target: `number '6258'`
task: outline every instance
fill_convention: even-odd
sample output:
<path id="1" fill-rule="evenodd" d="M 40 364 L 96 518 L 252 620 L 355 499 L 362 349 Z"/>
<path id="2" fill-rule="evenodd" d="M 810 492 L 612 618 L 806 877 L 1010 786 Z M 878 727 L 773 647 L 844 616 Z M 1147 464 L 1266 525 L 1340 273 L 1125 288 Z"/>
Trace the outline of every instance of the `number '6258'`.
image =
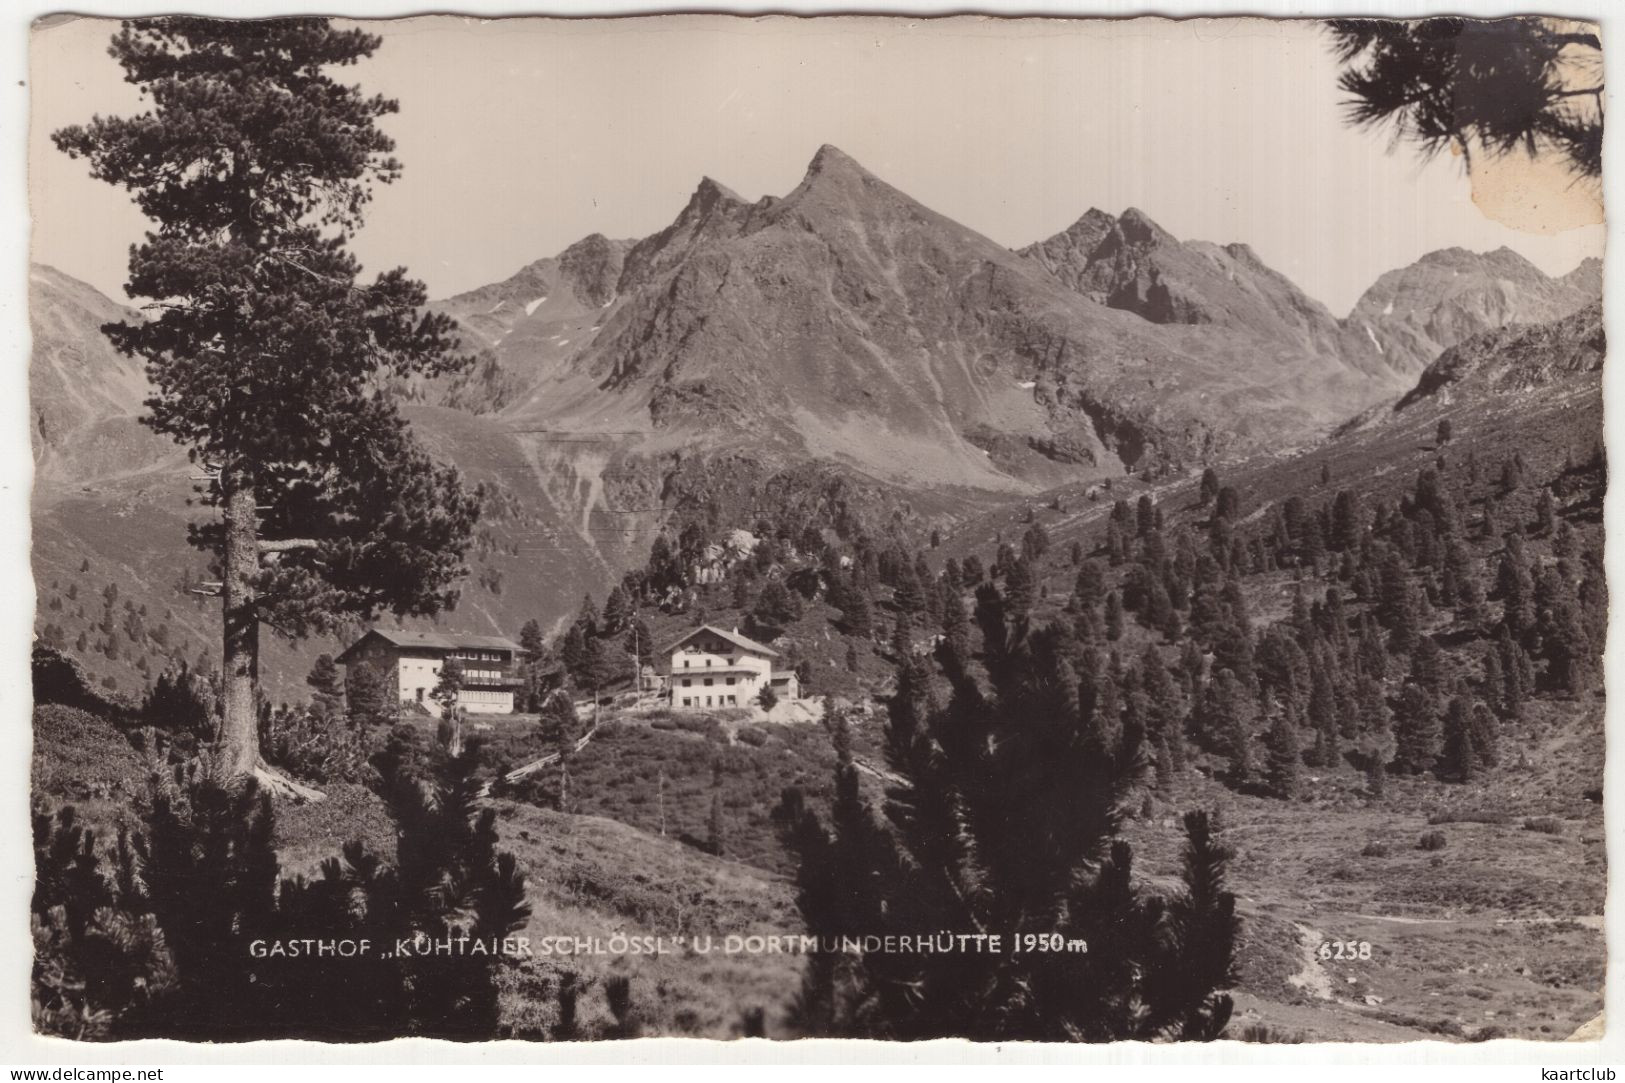
<path id="1" fill-rule="evenodd" d="M 1369 960 L 1372 955 L 1372 945 L 1366 941 L 1327 941 L 1320 944 L 1317 954 L 1321 960 Z"/>

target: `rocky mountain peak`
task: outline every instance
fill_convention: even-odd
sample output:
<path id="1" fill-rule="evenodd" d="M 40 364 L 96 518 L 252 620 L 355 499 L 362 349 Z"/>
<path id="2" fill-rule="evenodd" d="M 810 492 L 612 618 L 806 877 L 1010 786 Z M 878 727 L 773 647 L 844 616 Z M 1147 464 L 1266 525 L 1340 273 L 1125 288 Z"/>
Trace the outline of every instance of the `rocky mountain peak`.
<path id="1" fill-rule="evenodd" d="M 728 187 L 706 175 L 701 179 L 684 210 L 683 215 L 698 214 L 702 215 L 710 213 L 720 205 L 731 207 L 736 206 L 745 206 L 746 202 Z"/>
<path id="2" fill-rule="evenodd" d="M 1603 281 L 1603 261 L 1596 257 L 1588 257 L 1559 280 L 1572 289 L 1580 290 L 1595 296 L 1601 296 Z"/>
<path id="3" fill-rule="evenodd" d="M 598 307 L 607 304 L 615 295 L 616 287 L 622 272 L 626 249 L 626 243 L 612 241 L 600 233 L 593 233 L 567 248 L 559 257 L 559 270 L 581 302 Z"/>
<path id="4" fill-rule="evenodd" d="M 822 145 L 811 160 L 800 184 L 778 204 L 787 212 L 793 212 L 794 208 L 818 205 L 855 212 L 861 207 L 872 209 L 877 205 L 877 200 L 908 200 L 907 196 L 880 179 L 850 156 L 833 145 Z"/>
<path id="5" fill-rule="evenodd" d="M 1117 226 L 1116 216 L 1092 207 L 1066 229 L 1046 240 L 1021 249 L 1019 254 L 1034 260 L 1076 292 L 1088 294 L 1085 284 L 1090 262 L 1101 245 Z"/>
<path id="6" fill-rule="evenodd" d="M 1146 246 L 1172 242 L 1177 244 L 1176 240 L 1145 213 L 1137 208 L 1130 207 L 1117 219 L 1116 226 L 1125 241 L 1131 245 Z"/>
<path id="7" fill-rule="evenodd" d="M 809 162 L 806 174 L 806 178 L 823 177 L 837 178 L 842 177 L 873 178 L 871 174 L 853 158 L 832 144 L 822 144 Z"/>
<path id="8" fill-rule="evenodd" d="M 1118 218 L 1097 208 L 1092 207 L 1058 237 L 1067 239 L 1068 246 L 1082 251 L 1087 257 L 1100 243 L 1118 225 Z"/>
<path id="9" fill-rule="evenodd" d="M 1480 334 L 1513 324 L 1543 323 L 1560 319 L 1596 300 L 1601 290 L 1601 275 L 1572 272 L 1573 278 L 1552 279 L 1519 253 L 1505 247 L 1484 254 L 1452 246 L 1427 253 L 1411 265 L 1384 273 L 1361 297 L 1344 323 L 1350 350 L 1363 347 L 1380 356 L 1383 363 L 1407 377 L 1420 372 L 1450 347 Z"/>

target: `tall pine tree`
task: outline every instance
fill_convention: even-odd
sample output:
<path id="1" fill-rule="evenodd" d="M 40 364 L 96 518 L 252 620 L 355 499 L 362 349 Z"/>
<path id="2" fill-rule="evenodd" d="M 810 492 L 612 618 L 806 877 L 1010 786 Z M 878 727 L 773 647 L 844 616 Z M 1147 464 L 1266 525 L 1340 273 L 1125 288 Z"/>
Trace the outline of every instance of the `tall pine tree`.
<path id="1" fill-rule="evenodd" d="M 154 317 L 102 327 L 119 352 L 144 359 L 153 389 L 143 422 L 178 441 L 214 479 L 204 495 L 220 519 L 194 531 L 193 541 L 218 553 L 223 571 L 223 750 L 230 770 L 240 775 L 256 768 L 256 692 L 261 625 L 294 637 L 332 629 L 342 616 L 430 615 L 452 604 L 479 507 L 452 469 L 435 464 L 414 440 L 393 404 L 373 391 L 382 377 L 440 376 L 468 363 L 454 356 L 451 318 L 424 313 L 425 289 L 396 268 L 365 284 L 347 247 L 375 185 L 395 181 L 402 169 L 377 121 L 397 110 L 396 103 L 334 80 L 329 71 L 372 56 L 381 40 L 359 29 L 338 30 L 319 17 L 245 21 L 188 17 L 126 20 L 112 40 L 111 53 L 149 106 L 134 117 L 100 117 L 53 133 L 58 149 L 88 162 L 93 177 L 127 189 L 154 228 L 130 253 L 128 293 L 154 302 Z"/>

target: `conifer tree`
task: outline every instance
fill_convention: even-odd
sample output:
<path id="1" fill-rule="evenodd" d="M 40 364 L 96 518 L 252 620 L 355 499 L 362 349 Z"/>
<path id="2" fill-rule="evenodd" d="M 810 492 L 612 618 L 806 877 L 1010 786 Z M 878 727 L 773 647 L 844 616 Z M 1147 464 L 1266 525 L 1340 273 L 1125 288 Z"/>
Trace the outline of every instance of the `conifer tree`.
<path id="1" fill-rule="evenodd" d="M 1442 749 L 1437 768 L 1441 777 L 1461 782 L 1471 782 L 1481 761 L 1475 747 L 1471 711 L 1464 696 L 1457 695 L 1450 699 L 1444 718 Z"/>
<path id="2" fill-rule="evenodd" d="M 1475 702 L 1472 707 L 1471 718 L 1471 732 L 1474 749 L 1484 766 L 1493 767 L 1499 764 L 1499 724 L 1493 712 L 1483 702 Z"/>
<path id="3" fill-rule="evenodd" d="M 924 613 L 926 608 L 924 586 L 910 563 L 906 559 L 901 561 L 894 578 L 895 602 L 900 610 L 911 615 L 918 615 Z"/>
<path id="4" fill-rule="evenodd" d="M 739 568 L 733 570 L 733 595 L 730 599 L 735 609 L 742 612 L 751 609 L 751 569 L 748 564 L 739 564 Z"/>
<path id="5" fill-rule="evenodd" d="M 944 586 L 942 601 L 942 625 L 943 639 L 939 651 L 939 657 L 943 663 L 945 673 L 953 680 L 963 674 L 971 659 L 971 644 L 968 618 L 958 588 Z"/>
<path id="6" fill-rule="evenodd" d="M 351 726 L 359 728 L 389 723 L 393 718 L 398 705 L 399 695 L 398 680 L 394 674 L 371 662 L 359 660 L 346 666 L 345 683 L 345 696 L 348 720 Z"/>
<path id="7" fill-rule="evenodd" d="M 890 647 L 894 656 L 900 658 L 912 655 L 913 647 L 912 620 L 909 613 L 905 610 L 898 613 L 893 628 Z"/>
<path id="8" fill-rule="evenodd" d="M 1080 566 L 1075 581 L 1072 597 L 1073 604 L 1080 609 L 1098 609 L 1104 602 L 1107 589 L 1105 569 L 1094 558 L 1086 559 Z"/>
<path id="9" fill-rule="evenodd" d="M 1175 762 L 1170 742 L 1166 735 L 1159 735 L 1155 742 L 1155 762 L 1156 784 L 1159 791 L 1168 791 L 1177 780 L 1179 769 Z"/>
<path id="10" fill-rule="evenodd" d="M 935 625 L 942 620 L 942 592 L 938 577 L 931 571 L 923 553 L 916 557 L 915 575 L 921 586 L 923 598 L 920 615 L 927 619 L 928 625 Z"/>
<path id="11" fill-rule="evenodd" d="M 1384 761 L 1379 758 L 1372 758 L 1367 760 L 1365 768 L 1366 772 L 1368 792 L 1372 798 L 1380 800 L 1386 795 L 1386 785 L 1387 769 Z"/>
<path id="12" fill-rule="evenodd" d="M 1492 645 L 1484 651 L 1482 666 L 1482 687 L 1484 698 L 1497 715 L 1505 714 L 1505 697 L 1504 687 L 1505 681 L 1502 669 L 1501 655 L 1496 646 Z"/>
<path id="13" fill-rule="evenodd" d="M 615 635 L 623 629 L 634 612 L 633 607 L 625 592 L 619 584 L 610 590 L 606 599 L 599 631 L 601 635 Z"/>
<path id="14" fill-rule="evenodd" d="M 540 659 L 545 650 L 545 640 L 539 622 L 533 618 L 527 620 L 522 627 L 519 636 L 519 643 L 524 657 L 524 661 L 532 663 Z"/>
<path id="15" fill-rule="evenodd" d="M 368 940 L 375 945 L 458 936 L 498 941 L 526 923 L 524 876 L 510 854 L 498 853 L 494 811 L 479 809 L 475 757 L 441 758 L 430 778 L 395 771 L 386 787 L 399 831 L 392 866 L 355 841 L 322 864 L 318 879 L 278 879 L 274 808 L 255 780 L 230 776 L 224 765 L 206 758 L 154 779 L 139 831 L 120 832 L 109 892 L 75 891 L 86 902 L 100 902 L 96 923 L 127 938 L 138 949 L 160 930 L 165 961 L 145 972 L 115 972 L 121 958 L 103 950 L 91 978 L 146 989 L 142 1002 L 112 1021 L 110 1037 L 159 1037 L 213 1041 L 292 1037 L 353 1041 L 417 1035 L 477 1039 L 497 1036 L 497 959 L 490 955 L 384 957 L 382 950 L 363 956 L 254 957 L 242 951 L 241 939 L 280 944 L 307 938 Z M 77 871 L 95 874 L 95 852 L 85 848 Z"/>
<path id="16" fill-rule="evenodd" d="M 1557 523 L 1555 502 L 1550 489 L 1543 487 L 1537 500 L 1535 528 L 1537 534 L 1548 535 L 1554 531 Z"/>
<path id="17" fill-rule="evenodd" d="M 1187 639 L 1182 647 L 1177 672 L 1183 681 L 1185 697 L 1189 700 L 1194 700 L 1207 672 L 1207 661 L 1199 645 L 1192 639 Z"/>
<path id="18" fill-rule="evenodd" d="M 1004 598 L 1007 618 L 1016 625 L 1024 625 L 1029 619 L 1035 598 L 1036 582 L 1029 562 L 1025 556 L 1016 558 L 1005 570 Z"/>
<path id="19" fill-rule="evenodd" d="M 1010 638 L 989 690 L 963 679 L 946 705 L 938 704 L 922 659 L 901 659 L 886 726 L 885 758 L 900 781 L 887 788 L 885 808 L 890 830 L 841 829 L 842 809 L 859 803 L 839 796 L 852 764 L 837 748 L 835 831 L 809 824 L 803 801 L 794 818 L 799 826 L 798 902 L 810 930 L 820 935 L 1004 928 L 1014 935 L 1030 927 L 1088 940 L 1088 953 L 873 953 L 811 963 L 797 1014 L 817 1033 L 910 1040 L 952 1035 L 984 1040 L 1105 1040 L 1122 1037 L 1208 1039 L 1221 1035 L 1231 1007 L 1222 990 L 1234 983 L 1235 903 L 1222 884 L 1226 855 L 1203 816 L 1187 817 L 1185 887 L 1171 898 L 1149 897 L 1132 876 L 1132 852 L 1116 833 L 1146 770 L 1144 732 L 1129 724 L 1114 756 L 1086 737 L 1069 658 L 1074 652 L 1063 629 L 1048 626 Z M 855 853 L 839 844 L 843 834 L 863 839 Z"/>
<path id="20" fill-rule="evenodd" d="M 1230 784 L 1237 788 L 1246 788 L 1258 782 L 1258 770 L 1253 746 L 1252 729 L 1254 719 L 1251 698 L 1241 680 L 1227 668 L 1218 672 L 1210 687 L 1209 731 L 1222 746 L 1228 762 Z"/>
<path id="21" fill-rule="evenodd" d="M 1520 720 L 1523 716 L 1523 709 L 1526 701 L 1533 690 L 1534 684 L 1532 666 L 1527 652 L 1514 640 L 1508 627 L 1503 626 L 1497 641 L 1504 683 L 1502 693 L 1505 717 L 1511 720 Z"/>
<path id="22" fill-rule="evenodd" d="M 1307 704 L 1308 725 L 1319 734 L 1327 735 L 1334 744 L 1338 730 L 1338 716 L 1335 692 L 1331 677 L 1322 659 L 1320 663 L 1312 665 L 1310 691 Z M 1323 751 L 1318 763 L 1323 766 L 1332 766 L 1335 760 L 1325 754 L 1325 742 L 1317 739 L 1317 748 Z"/>
<path id="23" fill-rule="evenodd" d="M 1165 739 L 1176 766 L 1183 765 L 1183 737 L 1181 732 L 1185 709 L 1180 689 L 1170 675 L 1157 648 L 1148 645 L 1140 660 L 1140 685 L 1146 697 L 1146 730 L 1160 739 Z"/>
<path id="24" fill-rule="evenodd" d="M 1271 794 L 1279 798 L 1290 800 L 1297 796 L 1301 780 L 1303 761 L 1296 727 L 1287 711 L 1276 708 L 1272 697 L 1266 696 L 1265 714 L 1272 719 L 1266 739 L 1266 755 L 1265 774 L 1266 784 Z"/>
<path id="25" fill-rule="evenodd" d="M 573 682 L 579 687 L 585 685 L 590 687 L 590 681 L 587 674 L 590 660 L 590 653 L 583 625 L 578 622 L 569 629 L 560 648 L 560 661 Z"/>
<path id="26" fill-rule="evenodd" d="M 1417 604 L 1416 593 L 1402 555 L 1397 550 L 1388 550 L 1381 565 L 1377 618 L 1389 632 L 1389 645 L 1394 652 L 1403 654 L 1410 651 L 1420 630 L 1421 619 Z"/>
<path id="27" fill-rule="evenodd" d="M 1105 547 L 1109 564 L 1115 567 L 1123 563 L 1128 556 L 1128 544 L 1123 528 L 1115 517 L 1107 522 L 1107 526 Z"/>
<path id="28" fill-rule="evenodd" d="M 1522 483 L 1522 471 L 1517 457 L 1508 457 L 1502 461 L 1499 483 L 1499 495 L 1504 498 L 1517 491 Z"/>
<path id="29" fill-rule="evenodd" d="M 785 587 L 781 580 L 773 579 L 764 586 L 750 615 L 753 630 L 770 640 L 778 637 L 801 616 L 801 606 L 797 597 Z"/>
<path id="30" fill-rule="evenodd" d="M 841 606 L 843 628 L 848 634 L 861 637 L 867 637 L 873 633 L 873 618 L 872 599 L 865 583 L 853 577 L 850 587 L 846 591 Z"/>
<path id="31" fill-rule="evenodd" d="M 584 641 L 589 641 L 597 637 L 601 634 L 599 609 L 589 593 L 584 595 L 573 627 L 580 629 Z"/>
<path id="32" fill-rule="evenodd" d="M 469 363 L 452 354 L 454 323 L 447 315 L 422 314 L 427 292 L 398 268 L 362 284 L 359 264 L 347 249 L 375 185 L 391 183 L 402 171 L 378 123 L 397 103 L 334 80 L 329 71 L 372 56 L 381 40 L 359 29 L 338 30 L 319 17 L 249 21 L 169 16 L 123 22 L 110 52 L 151 107 L 138 116 L 97 118 L 53 133 L 57 148 L 89 163 L 92 177 L 128 189 L 153 228 L 131 251 L 127 292 L 155 303 L 154 318 L 105 325 L 103 331 L 122 354 L 144 359 L 153 388 L 143 422 L 180 443 L 213 478 L 203 498 L 220 516 L 192 532 L 194 543 L 218 553 L 222 567 L 223 709 L 221 744 L 230 772 L 244 775 L 257 765 L 256 692 L 261 624 L 293 639 L 334 628 L 344 617 L 431 615 L 452 605 L 480 505 L 451 468 L 436 465 L 413 438 L 393 402 L 372 392 L 381 377 L 443 376 Z"/>
<path id="33" fill-rule="evenodd" d="M 1364 517 L 1358 494 L 1345 490 L 1340 490 L 1333 499 L 1329 543 L 1334 550 L 1341 552 L 1352 552 L 1358 549 L 1364 526 Z"/>
<path id="34" fill-rule="evenodd" d="M 1022 556 L 1030 562 L 1037 562 L 1047 553 L 1050 547 L 1050 538 L 1047 530 L 1042 523 L 1034 522 L 1024 533 L 1022 541 Z"/>
<path id="35" fill-rule="evenodd" d="M 538 721 L 538 726 L 543 738 L 562 754 L 572 747 L 581 734 L 581 723 L 572 697 L 564 689 L 555 689 L 543 702 Z"/>
<path id="36" fill-rule="evenodd" d="M 1355 707 L 1358 719 L 1358 734 L 1355 745 L 1357 759 L 1364 764 L 1378 795 L 1381 791 L 1380 775 L 1386 774 L 1385 768 L 1394 758 L 1396 747 L 1392 726 L 1392 717 L 1381 682 L 1367 675 L 1360 675 L 1355 682 Z"/>
<path id="37" fill-rule="evenodd" d="M 1395 714 L 1395 758 L 1392 765 L 1394 769 L 1412 774 L 1419 774 L 1432 768 L 1439 756 L 1441 745 L 1441 733 L 1436 702 L 1423 688 L 1408 681 L 1402 688 Z"/>
<path id="38" fill-rule="evenodd" d="M 1542 568 L 1535 585 L 1534 607 L 1537 615 L 1532 632 L 1537 645 L 1537 654 L 1547 663 L 1546 682 L 1552 689 L 1575 694 L 1582 689 L 1595 652 L 1591 646 L 1570 579 L 1572 573 L 1566 561 Z"/>
<path id="39" fill-rule="evenodd" d="M 1421 636 L 1416 641 L 1411 653 L 1408 679 L 1420 686 L 1431 695 L 1442 695 L 1446 689 L 1442 654 L 1435 640 L 1429 636 Z"/>
<path id="40" fill-rule="evenodd" d="M 1199 486 L 1199 505 L 1205 508 L 1216 499 L 1220 490 L 1220 486 L 1218 476 L 1212 467 L 1208 467 L 1203 470 Z"/>
<path id="41" fill-rule="evenodd" d="M 461 726 L 462 710 L 459 702 L 464 679 L 464 671 L 458 659 L 448 657 L 441 664 L 436 685 L 430 697 L 441 709 L 442 740 L 454 757 L 462 750 Z"/>
<path id="42" fill-rule="evenodd" d="M 305 682 L 312 690 L 311 711 L 317 717 L 324 720 L 339 718 L 344 712 L 344 682 L 331 655 L 325 652 L 318 655 Z"/>
<path id="43" fill-rule="evenodd" d="M 641 617 L 633 617 L 628 623 L 624 646 L 629 654 L 636 658 L 643 670 L 647 671 L 655 665 L 655 647 L 652 629 Z"/>
<path id="44" fill-rule="evenodd" d="M 1356 654 L 1361 672 L 1379 680 L 1383 679 L 1387 673 L 1387 654 L 1376 621 L 1367 613 L 1362 620 Z"/>
<path id="45" fill-rule="evenodd" d="M 1256 670 L 1254 653 L 1250 637 L 1242 626 L 1226 619 L 1218 628 L 1212 640 L 1213 664 L 1214 670 L 1229 670 L 1245 687 L 1252 688 L 1256 682 Z"/>
<path id="46" fill-rule="evenodd" d="M 1105 602 L 1104 619 L 1105 634 L 1108 640 L 1114 642 L 1120 639 L 1123 628 L 1123 608 L 1120 595 L 1115 589 L 1107 593 Z"/>

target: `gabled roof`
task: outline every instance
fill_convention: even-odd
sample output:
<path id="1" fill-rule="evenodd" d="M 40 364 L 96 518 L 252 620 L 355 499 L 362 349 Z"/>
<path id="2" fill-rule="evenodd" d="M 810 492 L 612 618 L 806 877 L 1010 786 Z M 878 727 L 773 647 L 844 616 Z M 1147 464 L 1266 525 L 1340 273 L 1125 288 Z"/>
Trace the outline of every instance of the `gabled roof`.
<path id="1" fill-rule="evenodd" d="M 394 646 L 409 649 L 446 650 L 474 649 L 518 652 L 522 649 L 516 641 L 500 636 L 451 634 L 429 631 L 411 631 L 396 629 L 372 628 L 335 660 L 341 664 L 359 647 L 374 635 Z"/>
<path id="2" fill-rule="evenodd" d="M 774 657 L 779 655 L 771 648 L 734 631 L 729 631 L 709 625 L 703 625 L 687 633 L 664 649 L 663 653 L 669 654 L 702 633 L 710 633 L 745 650 Z"/>

